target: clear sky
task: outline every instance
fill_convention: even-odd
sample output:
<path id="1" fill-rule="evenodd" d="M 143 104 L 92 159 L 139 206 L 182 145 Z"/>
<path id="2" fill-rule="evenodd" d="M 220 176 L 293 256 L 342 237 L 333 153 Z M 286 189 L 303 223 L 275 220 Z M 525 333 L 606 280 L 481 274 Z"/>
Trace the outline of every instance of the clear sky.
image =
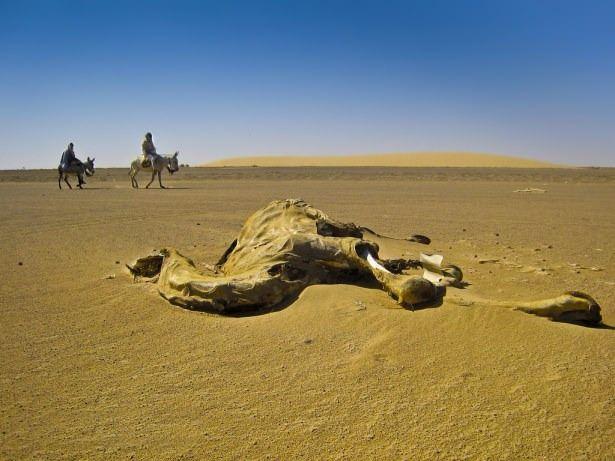
<path id="1" fill-rule="evenodd" d="M 151 130 L 159 152 L 180 151 L 180 161 L 195 164 L 229 156 L 281 154 L 316 155 L 436 150 L 462 150 L 508 154 L 573 164 L 615 165 L 615 1 L 496 1 L 214 1 L 56 1 L 0 0 L 0 168 L 55 167 L 67 142 L 74 141 L 78 156 L 95 155 L 98 166 L 125 166 L 138 154 L 143 133 Z"/>

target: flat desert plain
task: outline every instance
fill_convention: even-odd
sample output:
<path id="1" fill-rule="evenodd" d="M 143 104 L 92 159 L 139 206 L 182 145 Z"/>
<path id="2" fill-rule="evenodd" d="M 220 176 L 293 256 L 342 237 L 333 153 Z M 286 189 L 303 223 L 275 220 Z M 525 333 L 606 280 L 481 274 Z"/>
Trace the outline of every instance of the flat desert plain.
<path id="1" fill-rule="evenodd" d="M 84 190 L 58 190 L 54 170 L 0 172 L 0 249 L 3 258 L 0 309 L 0 458 L 4 460 L 39 459 L 182 459 L 426 459 L 615 459 L 615 169 L 341 168 L 185 168 L 165 180 L 170 189 L 131 190 L 126 169 L 99 169 Z M 381 290 L 342 285 L 316 286 L 306 289 L 297 301 L 285 309 L 257 316 L 225 317 L 179 309 L 159 297 L 153 284 L 133 282 L 123 265 L 162 247 L 175 247 L 199 263 L 215 263 L 250 214 L 273 199 L 300 197 L 339 220 L 351 221 L 397 238 L 419 233 L 433 239 L 426 251 L 440 253 L 463 268 L 469 286 L 464 290 L 450 289 L 441 306 L 413 311 L 401 308 Z M 602 306 L 604 326 L 595 328 L 556 322 L 497 307 L 463 301 L 469 294 L 497 299 L 536 299 L 558 295 L 567 289 L 589 292 Z M 528 188 L 544 189 L 545 193 L 513 192 Z"/>

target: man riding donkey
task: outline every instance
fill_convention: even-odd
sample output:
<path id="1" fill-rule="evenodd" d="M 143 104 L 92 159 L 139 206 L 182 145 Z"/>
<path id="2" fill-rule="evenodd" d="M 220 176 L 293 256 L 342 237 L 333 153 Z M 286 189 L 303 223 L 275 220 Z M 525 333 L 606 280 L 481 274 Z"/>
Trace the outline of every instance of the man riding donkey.
<path id="1" fill-rule="evenodd" d="M 71 141 L 68 145 L 66 150 L 62 153 L 60 165 L 60 169 L 63 171 L 67 171 L 71 169 L 71 167 L 83 167 L 83 162 L 76 157 L 74 150 L 74 145 Z M 79 186 L 80 186 L 86 183 L 82 176 L 78 174 Z"/>
<path id="2" fill-rule="evenodd" d="M 152 175 L 150 182 L 146 186 L 148 189 L 157 174 L 159 183 L 161 188 L 165 188 L 162 184 L 161 177 L 161 173 L 166 168 L 171 175 L 179 170 L 178 157 L 179 151 L 172 155 L 164 155 L 158 154 L 152 139 L 152 134 L 148 132 L 145 135 L 141 145 L 141 154 L 131 163 L 131 167 L 129 175 L 131 180 L 131 184 L 133 188 L 138 188 L 136 176 L 140 170 L 147 170 L 151 171 Z"/>

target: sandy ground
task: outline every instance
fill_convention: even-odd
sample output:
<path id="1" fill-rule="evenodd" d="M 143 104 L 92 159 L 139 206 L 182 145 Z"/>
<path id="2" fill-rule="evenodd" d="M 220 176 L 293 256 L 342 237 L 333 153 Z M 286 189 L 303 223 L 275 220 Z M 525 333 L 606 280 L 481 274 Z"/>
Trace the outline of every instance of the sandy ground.
<path id="1" fill-rule="evenodd" d="M 3 258 L 0 310 L 0 459 L 310 459 L 615 459 L 615 332 L 612 327 L 592 328 L 559 323 L 491 306 L 463 303 L 466 293 L 500 299 L 531 299 L 553 296 L 572 289 L 590 292 L 602 305 L 605 325 L 615 326 L 615 170 L 580 170 L 395 169 L 187 169 L 167 180 L 170 190 L 130 190 L 125 170 L 98 170 L 85 191 L 58 190 L 53 171 L 0 172 L 0 248 Z M 274 198 L 301 197 L 339 220 L 353 221 L 399 238 L 416 232 L 432 237 L 431 248 L 462 267 L 471 285 L 465 290 L 451 290 L 441 307 L 413 311 L 401 309 L 382 291 L 350 286 L 320 286 L 308 288 L 296 303 L 279 312 L 244 318 L 227 318 L 183 310 L 166 303 L 150 284 L 134 283 L 121 267 L 128 261 L 166 246 L 175 247 L 200 262 L 215 262 L 250 213 Z M 513 193 L 527 187 L 546 189 L 546 193 Z"/>
<path id="2" fill-rule="evenodd" d="M 212 162 L 205 166 L 235 166 L 248 167 L 252 166 L 271 167 L 301 167 L 310 166 L 329 167 L 333 166 L 350 167 L 381 167 L 385 166 L 394 167 L 496 167 L 519 168 L 534 168 L 555 167 L 555 164 L 529 159 L 510 156 L 469 152 L 412 152 L 407 153 L 370 154 L 337 156 L 338 155 L 316 156 L 264 156 L 228 158 Z"/>

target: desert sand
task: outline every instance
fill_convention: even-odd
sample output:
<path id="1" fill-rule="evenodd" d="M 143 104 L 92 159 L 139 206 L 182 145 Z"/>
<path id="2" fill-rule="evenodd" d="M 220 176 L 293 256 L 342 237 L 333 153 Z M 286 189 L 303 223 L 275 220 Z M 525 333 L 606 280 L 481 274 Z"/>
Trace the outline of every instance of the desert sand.
<path id="1" fill-rule="evenodd" d="M 0 172 L 0 249 L 3 255 L 3 282 L 0 288 L 0 459 L 184 459 L 615 459 L 615 330 L 615 169 L 391 168 L 185 168 L 164 182 L 172 189 L 131 190 L 126 169 L 98 169 L 84 190 L 58 190 L 54 170 Z M 287 309 L 256 316 L 232 318 L 185 310 L 166 303 L 151 284 L 134 282 L 123 266 L 135 258 L 170 245 L 201 263 L 214 263 L 234 237 L 247 216 L 273 199 L 300 197 L 337 219 L 354 222 L 397 238 L 421 233 L 433 239 L 428 249 L 461 266 L 470 285 L 464 290 L 450 289 L 441 306 L 413 311 L 401 308 L 381 290 L 343 285 L 311 286 Z M 505 299 L 535 299 L 557 295 L 566 290 L 581 290 L 593 295 L 602 306 L 603 328 L 561 323 L 466 300 L 469 295 Z M 514 193 L 525 189 L 541 189 L 541 193 Z"/>
<path id="2" fill-rule="evenodd" d="M 410 153 L 396 153 L 331 156 L 264 156 L 228 158 L 208 163 L 204 166 L 242 166 L 285 167 L 305 167 L 309 166 L 328 167 L 463 167 L 496 167 L 519 168 L 547 168 L 559 166 L 551 163 L 525 158 L 492 154 L 468 152 L 412 152 Z"/>

